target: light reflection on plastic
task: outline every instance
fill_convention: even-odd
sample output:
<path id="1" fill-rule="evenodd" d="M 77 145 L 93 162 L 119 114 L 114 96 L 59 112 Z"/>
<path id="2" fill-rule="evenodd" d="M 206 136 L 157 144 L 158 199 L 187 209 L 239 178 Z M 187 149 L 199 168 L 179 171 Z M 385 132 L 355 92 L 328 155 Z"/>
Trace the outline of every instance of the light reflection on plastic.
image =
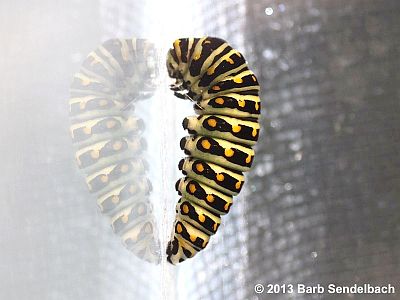
<path id="1" fill-rule="evenodd" d="M 274 12 L 272 8 L 271 7 L 267 7 L 266 9 L 265 7 L 265 13 L 267 16 L 271 16 L 273 13 Z"/>

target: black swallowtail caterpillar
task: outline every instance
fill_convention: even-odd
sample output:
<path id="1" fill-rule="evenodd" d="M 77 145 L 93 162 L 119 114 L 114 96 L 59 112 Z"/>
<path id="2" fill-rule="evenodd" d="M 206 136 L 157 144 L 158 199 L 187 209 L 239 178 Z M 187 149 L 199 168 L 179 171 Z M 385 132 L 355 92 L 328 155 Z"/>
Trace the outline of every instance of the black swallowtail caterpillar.
<path id="1" fill-rule="evenodd" d="M 140 153 L 145 145 L 141 132 L 143 128 L 143 121 L 133 114 L 134 102 L 150 96 L 155 88 L 152 84 L 156 75 L 156 52 L 153 44 L 141 39 L 113 39 L 106 42 L 88 55 L 80 70 L 74 77 L 71 87 L 70 112 L 72 124 L 71 133 L 73 141 L 77 148 L 76 157 L 79 166 L 85 174 L 88 187 L 96 195 L 98 204 L 102 212 L 111 217 L 111 224 L 114 232 L 121 236 L 124 245 L 139 257 L 150 262 L 158 263 L 160 259 L 159 243 L 156 237 L 152 206 L 148 197 L 151 190 L 151 183 L 145 176 L 147 165 Z"/>
<path id="2" fill-rule="evenodd" d="M 194 109 L 198 115 L 183 119 L 183 126 L 191 134 L 181 140 L 180 145 L 188 157 L 179 162 L 179 167 L 185 176 L 176 183 L 176 189 L 181 197 L 176 206 L 176 218 L 171 239 L 167 248 L 167 260 L 174 265 L 192 257 L 207 246 L 210 236 L 216 233 L 221 222 L 221 215 L 227 214 L 232 204 L 232 197 L 240 192 L 244 182 L 243 172 L 249 171 L 255 156 L 252 147 L 258 139 L 260 127 L 258 121 L 260 111 L 259 84 L 255 75 L 248 67 L 243 55 L 222 39 L 209 37 L 201 38 L 185 38 L 176 40 L 167 55 L 167 67 L 169 76 L 177 80 L 171 87 L 177 97 L 194 101 Z"/>

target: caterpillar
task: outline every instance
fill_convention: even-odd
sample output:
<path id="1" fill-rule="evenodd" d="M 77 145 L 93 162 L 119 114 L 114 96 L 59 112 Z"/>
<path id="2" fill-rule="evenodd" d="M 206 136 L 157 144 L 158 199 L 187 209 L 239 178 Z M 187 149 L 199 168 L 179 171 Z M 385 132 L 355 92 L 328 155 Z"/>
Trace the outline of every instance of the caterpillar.
<path id="1" fill-rule="evenodd" d="M 228 213 L 233 203 L 232 198 L 240 192 L 244 183 L 243 173 L 250 169 L 254 159 L 254 152 L 252 148 L 258 140 L 260 129 L 258 120 L 261 108 L 259 95 L 260 87 L 255 75 L 248 67 L 243 55 L 222 39 L 210 37 L 184 38 L 175 40 L 167 55 L 167 69 L 169 76 L 176 80 L 170 88 L 178 98 L 189 99 L 194 102 L 194 109 L 197 115 L 185 118 L 182 125 L 189 134 L 180 141 L 180 147 L 187 156 L 179 162 L 178 166 L 185 177 L 178 180 L 175 187 L 181 197 L 176 206 L 176 215 L 171 238 L 166 248 L 167 260 L 175 265 L 192 257 L 207 246 L 211 236 L 216 233 L 221 223 L 221 216 Z"/>
<path id="2" fill-rule="evenodd" d="M 153 210 L 149 197 L 152 188 L 149 180 L 145 175 L 148 168 L 142 154 L 145 144 L 143 136 L 144 122 L 133 114 L 135 102 L 150 97 L 155 89 L 154 79 L 157 74 L 155 66 L 156 52 L 153 44 L 144 39 L 110 39 L 90 53 L 83 63 L 79 72 L 75 74 L 70 91 L 71 97 L 69 102 L 71 125 L 70 130 L 73 142 L 76 147 L 76 157 L 77 163 L 84 173 L 89 190 L 95 195 L 101 212 L 109 216 L 113 231 L 121 237 L 124 245 L 141 259 L 157 264 L 160 260 L 159 242 L 155 234 Z"/>

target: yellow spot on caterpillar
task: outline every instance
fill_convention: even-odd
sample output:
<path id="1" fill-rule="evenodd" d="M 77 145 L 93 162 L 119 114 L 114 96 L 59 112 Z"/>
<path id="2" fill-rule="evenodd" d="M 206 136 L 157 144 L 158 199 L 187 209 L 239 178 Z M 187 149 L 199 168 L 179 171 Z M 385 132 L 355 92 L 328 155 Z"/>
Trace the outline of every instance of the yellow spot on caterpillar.
<path id="1" fill-rule="evenodd" d="M 122 147 L 122 142 L 118 141 L 113 144 L 113 149 L 116 151 L 120 150 Z"/>
<path id="2" fill-rule="evenodd" d="M 195 193 L 196 189 L 195 185 L 193 184 L 189 184 L 189 190 L 192 194 Z"/>
<path id="3" fill-rule="evenodd" d="M 203 172 L 204 171 L 204 167 L 202 163 L 197 163 L 196 166 L 197 171 L 199 172 Z"/>
<path id="4" fill-rule="evenodd" d="M 181 224 L 177 224 L 176 229 L 178 233 L 181 233 L 183 230 Z"/>
<path id="5" fill-rule="evenodd" d="M 239 190 L 242 184 L 242 183 L 243 182 L 239 181 L 235 184 L 235 188 L 238 190 Z"/>
<path id="6" fill-rule="evenodd" d="M 215 119 L 209 119 L 207 122 L 209 126 L 213 127 L 217 127 L 216 126 L 217 123 Z"/>
<path id="7" fill-rule="evenodd" d="M 222 98 L 217 98 L 215 101 L 216 103 L 221 105 L 224 104 L 224 99 Z"/>
<path id="8" fill-rule="evenodd" d="M 230 148 L 226 149 L 225 148 L 224 155 L 227 157 L 232 157 L 234 155 L 234 151 Z"/>
<path id="9" fill-rule="evenodd" d="M 197 238 L 196 236 L 192 235 L 190 235 L 190 240 L 193 242 L 195 242 Z"/>
<path id="10" fill-rule="evenodd" d="M 108 180 L 108 176 L 106 175 L 102 175 L 100 178 L 101 182 L 106 183 Z"/>
<path id="11" fill-rule="evenodd" d="M 253 137 L 256 137 L 257 135 L 257 129 L 253 129 L 252 134 Z"/>
<path id="12" fill-rule="evenodd" d="M 252 78 L 255 83 L 257 81 L 255 76 L 253 75 L 252 74 Z"/>
<path id="13" fill-rule="evenodd" d="M 126 224 L 127 223 L 129 219 L 128 215 L 123 215 L 121 219 L 122 222 Z"/>
<path id="14" fill-rule="evenodd" d="M 107 128 L 109 128 L 109 129 L 114 127 L 116 124 L 117 123 L 113 120 L 109 121 L 106 123 Z"/>
<path id="15" fill-rule="evenodd" d="M 121 164 L 120 170 L 123 174 L 124 173 L 128 172 L 129 168 L 129 166 L 125 164 L 123 164 L 122 166 Z"/>
<path id="16" fill-rule="evenodd" d="M 234 62 L 230 57 L 225 60 L 230 64 L 234 64 Z"/>
<path id="17" fill-rule="evenodd" d="M 104 99 L 103 99 L 99 101 L 99 105 L 102 107 L 107 105 L 108 101 Z"/>
<path id="18" fill-rule="evenodd" d="M 213 195 L 209 194 L 206 196 L 206 200 L 211 203 L 215 201 L 213 200 L 215 200 Z"/>
<path id="19" fill-rule="evenodd" d="M 241 107 L 245 107 L 245 101 L 243 100 L 238 100 L 238 106 Z"/>
<path id="20" fill-rule="evenodd" d="M 98 159 L 100 155 L 100 154 L 98 150 L 93 150 L 92 152 L 91 150 L 90 156 L 94 159 Z"/>
<path id="21" fill-rule="evenodd" d="M 214 223 L 213 228 L 215 232 L 217 229 L 217 225 L 218 227 L 217 223 Z"/>
<path id="22" fill-rule="evenodd" d="M 205 221 L 205 216 L 203 215 L 199 215 L 199 217 L 198 218 L 201 223 L 204 223 Z"/>
<path id="23" fill-rule="evenodd" d="M 89 127 L 84 127 L 83 132 L 88 135 L 91 134 L 91 128 Z"/>
<path id="24" fill-rule="evenodd" d="M 239 77 L 236 77 L 232 80 L 236 83 L 243 83 L 243 79 Z"/>
<path id="25" fill-rule="evenodd" d="M 119 196 L 115 195 L 111 198 L 112 203 L 117 204 L 119 201 Z"/>
<path id="26" fill-rule="evenodd" d="M 224 175 L 222 174 L 217 174 L 216 177 L 217 181 L 223 181 L 224 179 Z"/>
<path id="27" fill-rule="evenodd" d="M 235 133 L 237 133 L 241 131 L 241 126 L 240 125 L 236 125 L 232 127 L 232 131 Z"/>
<path id="28" fill-rule="evenodd" d="M 211 143 L 206 139 L 204 139 L 201 143 L 201 144 L 203 148 L 208 150 L 209 149 L 211 148 Z"/>
<path id="29" fill-rule="evenodd" d="M 193 59 L 196 61 L 200 59 L 201 55 L 199 54 L 195 54 Z"/>
<path id="30" fill-rule="evenodd" d="M 213 86 L 212 89 L 212 90 L 217 91 L 221 90 L 220 89 L 220 87 L 216 85 L 217 86 Z"/>
<path id="31" fill-rule="evenodd" d="M 204 41 L 203 45 L 211 43 L 211 41 L 207 40 L 205 41 Z"/>
<path id="32" fill-rule="evenodd" d="M 228 211 L 229 209 L 230 204 L 228 203 L 227 202 L 224 206 L 225 211 Z"/>
<path id="33" fill-rule="evenodd" d="M 248 155 L 246 159 L 246 163 L 249 164 L 250 163 L 252 159 L 251 155 Z"/>
<path id="34" fill-rule="evenodd" d="M 183 205 L 182 209 L 185 214 L 187 214 L 189 212 L 189 208 L 186 204 L 184 205 Z"/>
<path id="35" fill-rule="evenodd" d="M 255 110 L 258 111 L 259 109 L 259 103 L 256 102 L 255 105 Z"/>

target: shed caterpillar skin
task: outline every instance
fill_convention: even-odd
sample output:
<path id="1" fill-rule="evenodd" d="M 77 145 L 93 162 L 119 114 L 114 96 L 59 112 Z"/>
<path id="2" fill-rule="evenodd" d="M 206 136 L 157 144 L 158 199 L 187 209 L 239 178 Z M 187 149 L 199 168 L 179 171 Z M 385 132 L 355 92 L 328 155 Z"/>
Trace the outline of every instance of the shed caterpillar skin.
<path id="1" fill-rule="evenodd" d="M 175 40 L 167 55 L 167 68 L 169 76 L 176 80 L 171 87 L 177 97 L 194 101 L 194 110 L 198 115 L 185 118 L 183 122 L 184 129 L 188 130 L 189 136 L 182 138 L 180 145 L 188 157 L 179 162 L 179 168 L 185 176 L 176 183 L 176 189 L 181 197 L 176 206 L 176 216 L 171 239 L 167 247 L 167 260 L 174 265 L 192 257 L 207 246 L 211 235 L 215 234 L 221 223 L 221 216 L 228 213 L 232 204 L 232 197 L 239 193 L 244 183 L 243 173 L 250 169 L 254 159 L 254 152 L 252 148 L 258 140 L 260 128 L 258 120 L 261 107 L 259 95 L 260 87 L 256 77 L 248 67 L 243 55 L 222 39 L 210 37 L 184 38 Z"/>
<path id="2" fill-rule="evenodd" d="M 70 129 L 73 142 L 76 147 L 76 157 L 77 163 L 85 175 L 86 181 L 90 191 L 96 195 L 98 205 L 102 213 L 109 215 L 113 231 L 121 237 L 124 245 L 137 256 L 142 259 L 157 264 L 160 260 L 159 242 L 155 234 L 155 224 L 151 206 L 148 196 L 151 191 L 151 185 L 146 176 L 147 164 L 141 153 L 146 144 L 142 136 L 144 125 L 143 121 L 133 114 L 134 103 L 151 95 L 154 89 L 152 82 L 156 74 L 155 64 L 156 54 L 153 44 L 144 39 L 113 39 L 107 41 L 90 53 L 83 63 L 79 72 L 75 74 L 71 87 L 70 109 L 71 125 Z"/>

